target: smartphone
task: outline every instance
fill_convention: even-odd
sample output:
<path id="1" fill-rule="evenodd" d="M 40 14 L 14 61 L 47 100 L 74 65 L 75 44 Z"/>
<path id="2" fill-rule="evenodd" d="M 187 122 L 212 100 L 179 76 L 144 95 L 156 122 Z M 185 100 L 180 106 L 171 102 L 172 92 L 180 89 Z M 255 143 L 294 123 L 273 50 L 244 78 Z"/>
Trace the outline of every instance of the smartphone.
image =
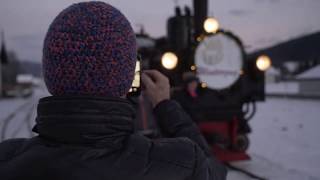
<path id="1" fill-rule="evenodd" d="M 141 92 L 141 61 L 139 57 L 138 60 L 136 62 L 134 78 L 132 84 L 132 85 L 129 91 L 128 96 L 139 96 Z"/>

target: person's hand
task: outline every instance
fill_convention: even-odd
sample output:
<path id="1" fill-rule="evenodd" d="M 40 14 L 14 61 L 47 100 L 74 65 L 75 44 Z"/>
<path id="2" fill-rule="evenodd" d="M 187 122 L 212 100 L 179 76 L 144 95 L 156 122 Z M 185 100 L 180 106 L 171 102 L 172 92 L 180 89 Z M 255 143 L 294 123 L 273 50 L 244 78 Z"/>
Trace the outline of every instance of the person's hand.
<path id="1" fill-rule="evenodd" d="M 157 70 L 146 70 L 142 72 L 141 78 L 144 89 L 151 102 L 153 106 L 154 107 L 163 100 L 170 99 L 170 86 L 168 78 Z"/>

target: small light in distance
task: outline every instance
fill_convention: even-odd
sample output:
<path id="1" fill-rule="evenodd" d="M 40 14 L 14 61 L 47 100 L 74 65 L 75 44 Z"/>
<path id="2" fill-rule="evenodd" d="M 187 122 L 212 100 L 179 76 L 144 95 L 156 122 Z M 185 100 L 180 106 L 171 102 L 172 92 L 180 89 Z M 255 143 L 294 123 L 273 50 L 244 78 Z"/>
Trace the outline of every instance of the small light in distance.
<path id="1" fill-rule="evenodd" d="M 171 52 L 168 52 L 164 53 L 164 54 L 161 59 L 162 66 L 167 69 L 170 70 L 174 69 L 177 65 L 178 61 L 178 57 L 173 53 Z"/>
<path id="2" fill-rule="evenodd" d="M 262 56 L 259 56 L 256 62 L 256 65 L 259 70 L 264 71 L 265 71 L 270 68 L 272 63 L 270 58 L 269 57 L 265 55 L 260 55 Z"/>
<path id="3" fill-rule="evenodd" d="M 215 18 L 209 17 L 211 18 L 207 18 L 204 23 L 204 28 L 207 33 L 216 33 L 219 29 L 219 23 Z"/>
<path id="4" fill-rule="evenodd" d="M 189 68 L 193 71 L 195 71 L 196 70 L 196 66 L 194 65 L 193 65 Z"/>
<path id="5" fill-rule="evenodd" d="M 201 84 L 202 89 L 203 88 L 207 88 L 207 84 L 203 82 Z"/>

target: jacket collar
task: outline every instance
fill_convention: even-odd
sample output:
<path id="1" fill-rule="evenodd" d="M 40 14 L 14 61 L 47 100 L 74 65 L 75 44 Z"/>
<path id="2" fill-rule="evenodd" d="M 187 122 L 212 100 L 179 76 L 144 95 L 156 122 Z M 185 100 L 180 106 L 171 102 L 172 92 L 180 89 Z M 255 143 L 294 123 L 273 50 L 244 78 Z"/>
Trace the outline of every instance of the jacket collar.
<path id="1" fill-rule="evenodd" d="M 135 117 L 135 112 L 131 104 L 124 99 L 118 98 L 106 98 L 79 96 L 51 96 L 40 99 L 37 109 L 36 125 L 32 131 L 39 133 L 40 136 L 50 140 L 62 143 L 79 144 L 84 144 L 98 146 L 107 146 L 115 148 L 119 148 L 122 146 L 123 142 L 129 135 L 133 133 L 133 120 Z"/>

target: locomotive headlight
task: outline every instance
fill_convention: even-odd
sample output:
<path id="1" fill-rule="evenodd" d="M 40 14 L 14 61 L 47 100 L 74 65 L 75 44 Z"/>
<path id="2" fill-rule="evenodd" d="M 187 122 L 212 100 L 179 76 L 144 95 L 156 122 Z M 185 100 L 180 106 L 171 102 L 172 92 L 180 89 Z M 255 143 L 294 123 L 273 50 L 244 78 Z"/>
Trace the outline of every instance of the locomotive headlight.
<path id="1" fill-rule="evenodd" d="M 207 33 L 216 33 L 219 29 L 219 22 L 214 18 L 207 18 L 204 23 L 204 28 Z"/>
<path id="2" fill-rule="evenodd" d="M 172 52 L 168 52 L 164 53 L 161 59 L 161 63 L 163 67 L 169 70 L 170 70 L 174 69 L 177 65 L 178 61 L 178 57 Z"/>
<path id="3" fill-rule="evenodd" d="M 208 87 L 207 83 L 202 82 L 201 85 L 202 88 L 207 88 Z"/>
<path id="4" fill-rule="evenodd" d="M 259 56 L 256 62 L 256 65 L 259 70 L 264 71 L 266 71 L 269 67 L 270 69 L 271 64 L 271 60 L 268 56 L 264 55 L 260 55 L 262 56 Z"/>

